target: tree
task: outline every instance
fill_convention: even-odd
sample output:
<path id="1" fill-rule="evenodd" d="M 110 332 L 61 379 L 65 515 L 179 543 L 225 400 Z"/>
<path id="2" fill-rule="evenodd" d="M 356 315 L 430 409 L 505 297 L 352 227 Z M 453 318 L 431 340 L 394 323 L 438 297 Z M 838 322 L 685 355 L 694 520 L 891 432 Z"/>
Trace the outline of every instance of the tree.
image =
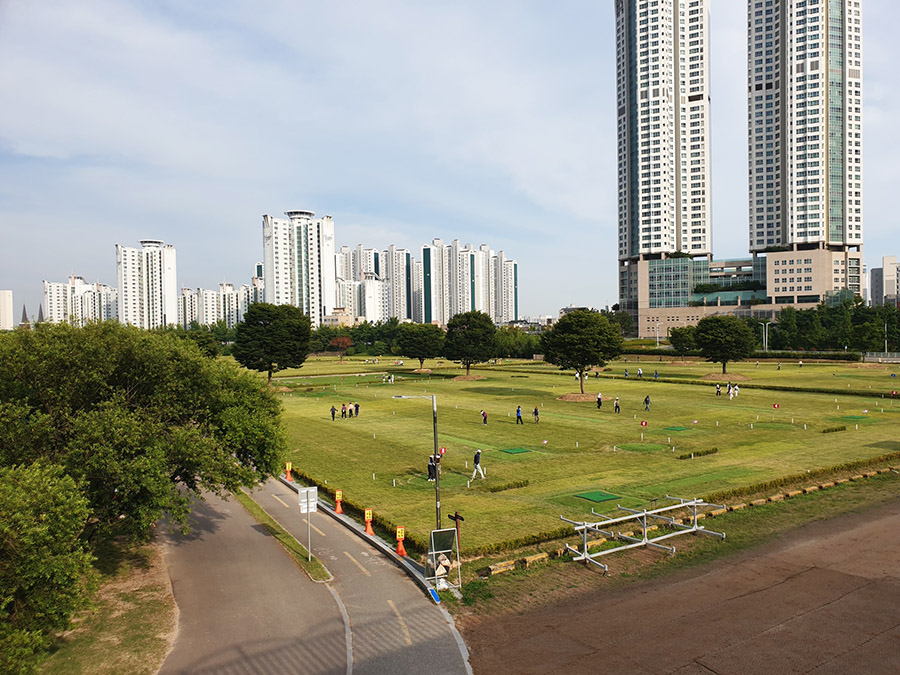
<path id="1" fill-rule="evenodd" d="M 269 385 L 274 372 L 287 368 L 298 367 L 302 365 L 308 353 L 311 329 L 309 317 L 303 314 L 300 309 L 291 305 L 274 305 L 266 303 L 257 303 L 250 306 L 244 316 L 243 322 L 238 325 L 232 353 L 235 359 L 244 367 L 262 372 L 267 372 Z"/>
<path id="2" fill-rule="evenodd" d="M 137 538 L 149 537 L 152 524 L 166 513 L 174 523 L 185 523 L 193 500 L 204 491 L 220 492 L 254 485 L 277 471 L 285 448 L 278 400 L 252 376 L 228 362 L 206 358 L 191 341 L 108 322 L 79 328 L 61 324 L 43 324 L 34 330 L 0 334 L 0 466 L 25 465 L 40 461 L 62 465 L 90 506 L 91 535 L 112 525 Z"/>
<path id="3" fill-rule="evenodd" d="M 352 342 L 351 338 L 344 336 L 339 337 L 335 337 L 328 342 L 329 350 L 335 350 L 340 352 L 340 360 L 343 361 L 343 358 L 347 350 L 352 346 Z"/>
<path id="4" fill-rule="evenodd" d="M 606 317 L 595 311 L 589 310 L 577 310 L 565 314 L 551 329 L 542 335 L 542 343 L 545 360 L 558 366 L 562 369 L 574 369 L 579 376 L 581 393 L 584 393 L 585 372 L 592 366 L 602 367 L 609 360 L 619 355 L 622 351 L 623 341 L 619 325 L 611 323 Z"/>
<path id="5" fill-rule="evenodd" d="M 676 353 L 683 355 L 692 350 L 696 349 L 695 334 L 696 326 L 684 326 L 680 327 L 671 328 L 669 332 L 669 340 Z"/>
<path id="6" fill-rule="evenodd" d="M 619 325 L 622 335 L 631 335 L 634 330 L 634 324 L 632 316 L 627 311 L 615 309 L 614 311 L 601 310 L 601 313 L 608 318 L 611 322 Z"/>
<path id="7" fill-rule="evenodd" d="M 755 339 L 752 331 L 740 318 L 732 316 L 711 316 L 700 320 L 695 331 L 695 341 L 702 354 L 709 361 L 722 363 L 722 373 L 725 374 L 727 362 L 742 360 L 754 353 Z"/>
<path id="8" fill-rule="evenodd" d="M 0 603 L 0 671 L 8 673 L 31 672 L 45 648 L 49 647 L 56 633 L 66 629 L 73 613 L 86 605 L 95 579 L 91 565 L 92 557 L 85 549 L 81 534 L 88 516 L 88 501 L 80 494 L 73 479 L 65 475 L 61 466 L 36 463 L 26 466 L 0 467 Z"/>
<path id="9" fill-rule="evenodd" d="M 461 362 L 466 368 L 466 375 L 469 375 L 471 365 L 489 360 L 494 352 L 494 335 L 496 330 L 492 320 L 487 314 L 479 311 L 471 311 L 455 315 L 449 321 L 447 327 L 447 333 L 444 339 L 444 356 L 451 360 Z"/>
<path id="10" fill-rule="evenodd" d="M 424 359 L 438 357 L 442 352 L 444 337 L 444 332 L 439 325 L 429 324 L 403 323 L 398 327 L 397 342 L 400 353 L 411 358 L 418 359 L 420 369 L 424 367 Z"/>

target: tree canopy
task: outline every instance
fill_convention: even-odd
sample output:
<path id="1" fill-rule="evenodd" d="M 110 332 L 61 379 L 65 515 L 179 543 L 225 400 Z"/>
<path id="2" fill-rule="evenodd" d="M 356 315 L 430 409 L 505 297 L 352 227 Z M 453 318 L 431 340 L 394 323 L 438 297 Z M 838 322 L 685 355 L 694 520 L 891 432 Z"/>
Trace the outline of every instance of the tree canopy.
<path id="1" fill-rule="evenodd" d="M 285 447 L 280 422 L 280 403 L 253 377 L 229 363 L 205 357 L 191 341 L 108 322 L 77 328 L 63 324 L 41 324 L 33 331 L 17 331 L 0 335 L 0 466 L 28 465 L 38 461 L 60 464 L 88 502 L 94 530 L 115 525 L 135 537 L 148 537 L 151 525 L 166 513 L 176 523 L 185 523 L 192 499 L 202 491 L 232 490 L 255 484 L 277 470 Z"/>
<path id="2" fill-rule="evenodd" d="M 444 340 L 444 356 L 448 359 L 462 363 L 466 368 L 466 375 L 469 375 L 471 365 L 489 360 L 493 356 L 495 348 L 494 339 L 496 329 L 492 320 L 487 314 L 476 310 L 456 315 L 449 320 L 447 326 L 447 333 Z"/>
<path id="3" fill-rule="evenodd" d="M 696 348 L 695 337 L 696 326 L 684 326 L 671 328 L 669 332 L 669 339 L 672 346 L 676 353 L 683 355 Z"/>
<path id="4" fill-rule="evenodd" d="M 440 326 L 429 324 L 403 323 L 399 326 L 397 334 L 397 346 L 401 354 L 419 360 L 420 368 L 424 367 L 424 359 L 433 358 L 441 355 L 444 341 L 444 331 Z"/>
<path id="5" fill-rule="evenodd" d="M 266 303 L 258 303 L 250 306 L 244 315 L 243 322 L 238 325 L 232 352 L 235 359 L 246 368 L 267 373 L 270 384 L 273 373 L 283 369 L 301 366 L 308 355 L 311 329 L 310 319 L 297 307 L 290 305 L 274 305 Z"/>
<path id="6" fill-rule="evenodd" d="M 581 392 L 584 393 L 584 374 L 590 367 L 601 366 L 621 353 L 623 344 L 620 327 L 598 312 L 590 310 L 576 310 L 563 315 L 551 329 L 542 335 L 542 343 L 545 360 L 564 369 L 574 369 L 579 375 Z"/>
<path id="7" fill-rule="evenodd" d="M 28 466 L 0 467 L 0 603 L 0 671 L 7 673 L 30 672 L 39 661 L 43 650 L 50 646 L 56 632 L 65 630 L 73 613 L 86 605 L 95 577 L 91 567 L 92 557 L 86 550 L 81 535 L 89 514 L 87 499 L 78 491 L 75 481 L 64 474 L 61 466 L 38 462 Z"/>
<path id="8" fill-rule="evenodd" d="M 752 330 L 740 318 L 733 316 L 711 316 L 700 320 L 695 329 L 695 341 L 703 356 L 709 361 L 722 363 L 722 373 L 726 374 L 726 366 L 729 361 L 739 361 L 753 354 L 755 349 L 755 337 Z"/>

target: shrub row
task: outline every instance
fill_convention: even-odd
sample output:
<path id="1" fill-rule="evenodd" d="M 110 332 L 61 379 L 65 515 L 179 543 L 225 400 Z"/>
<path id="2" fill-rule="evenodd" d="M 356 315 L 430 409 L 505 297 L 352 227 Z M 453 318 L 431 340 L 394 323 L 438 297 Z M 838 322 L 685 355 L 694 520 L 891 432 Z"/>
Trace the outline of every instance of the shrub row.
<path id="1" fill-rule="evenodd" d="M 681 460 L 687 460 L 695 458 L 714 454 L 718 453 L 718 448 L 712 448 L 710 449 L 696 451 L 692 453 L 688 453 L 682 454 L 677 456 L 676 459 Z"/>
<path id="2" fill-rule="evenodd" d="M 825 428 L 821 430 L 821 433 L 831 433 L 838 432 L 846 430 L 846 426 L 842 425 L 833 427 Z"/>
<path id="3" fill-rule="evenodd" d="M 527 478 L 522 480 L 517 480 L 502 484 L 487 486 L 487 490 L 492 493 L 499 492 L 511 489 L 519 488 L 528 486 L 530 482 Z"/>
<path id="4" fill-rule="evenodd" d="M 703 497 L 709 503 L 720 503 L 728 499 L 754 494 L 782 487 L 786 485 L 806 482 L 829 476 L 835 473 L 843 471 L 850 471 L 880 463 L 894 461 L 900 459 L 900 452 L 894 452 L 881 456 L 844 463 L 801 474 L 790 475 L 775 479 L 747 486 L 714 492 Z"/>

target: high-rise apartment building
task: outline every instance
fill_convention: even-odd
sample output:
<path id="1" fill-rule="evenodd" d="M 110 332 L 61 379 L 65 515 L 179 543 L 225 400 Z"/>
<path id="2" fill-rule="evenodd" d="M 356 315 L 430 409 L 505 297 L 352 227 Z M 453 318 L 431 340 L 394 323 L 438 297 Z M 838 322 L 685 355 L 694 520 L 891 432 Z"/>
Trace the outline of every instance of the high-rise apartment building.
<path id="1" fill-rule="evenodd" d="M 619 305 L 635 314 L 649 306 L 649 290 L 643 287 L 649 275 L 639 273 L 639 262 L 665 259 L 675 253 L 709 258 L 712 244 L 710 196 L 710 109 L 708 52 L 708 0 L 616 0 L 618 200 Z"/>
<path id="2" fill-rule="evenodd" d="M 93 321 L 103 321 L 117 317 L 117 289 L 102 283 L 87 283 L 82 276 L 70 275 L 68 282 L 43 282 L 44 292 L 43 308 L 46 306 L 45 321 L 59 323 L 69 323 L 80 326 Z"/>
<path id="3" fill-rule="evenodd" d="M 863 239 L 862 182 L 862 33 L 860 0 L 748 0 L 748 90 L 750 251 L 754 254 L 781 249 L 777 257 L 782 269 L 768 275 L 775 280 L 768 290 L 776 305 L 814 301 L 816 295 L 846 289 L 860 295 L 865 285 L 862 277 L 861 248 Z"/>
<path id="4" fill-rule="evenodd" d="M 887 304 L 900 305 L 900 264 L 895 256 L 884 256 L 882 260 L 882 266 L 878 268 L 873 268 L 870 273 L 871 277 L 870 289 L 871 293 L 871 305 L 876 306 Z"/>
<path id="5" fill-rule="evenodd" d="M 15 322 L 13 314 L 13 294 L 12 290 L 0 290 L 0 331 L 11 330 L 15 327 Z"/>
<path id="6" fill-rule="evenodd" d="M 319 326 L 324 316 L 333 312 L 337 293 L 335 270 L 334 225 L 331 215 L 316 219 L 313 211 L 286 211 L 287 220 L 263 215 L 264 260 L 263 264 L 265 301 L 274 304 L 292 304 L 302 309 L 310 318 L 313 327 Z"/>
<path id="7" fill-rule="evenodd" d="M 412 319 L 412 260 L 410 250 L 399 248 L 392 244 L 381 253 L 380 264 L 382 272 L 382 277 L 387 286 L 388 308 L 388 316 L 402 320 Z"/>
<path id="8" fill-rule="evenodd" d="M 141 240 L 141 250 L 116 244 L 118 292 L 118 318 L 120 322 L 146 329 L 164 327 L 178 322 L 178 299 L 176 275 L 176 252 L 174 247 L 159 240 Z"/>

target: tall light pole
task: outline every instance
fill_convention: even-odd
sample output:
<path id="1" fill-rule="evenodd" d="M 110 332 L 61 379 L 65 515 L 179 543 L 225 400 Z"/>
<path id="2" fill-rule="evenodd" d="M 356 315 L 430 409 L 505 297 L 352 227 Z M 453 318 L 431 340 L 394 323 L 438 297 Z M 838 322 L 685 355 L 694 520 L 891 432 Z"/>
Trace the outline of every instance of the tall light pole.
<path id="1" fill-rule="evenodd" d="M 433 406 L 433 425 L 434 447 L 434 456 L 439 463 L 440 456 L 438 453 L 437 411 L 436 404 L 436 395 L 432 394 L 431 396 L 423 395 L 395 395 L 391 397 L 395 399 L 431 399 Z M 435 467 L 435 497 L 436 519 L 436 529 L 441 529 L 440 479 L 440 467 L 438 462 Z"/>
<path id="2" fill-rule="evenodd" d="M 757 321 L 764 326 L 764 340 L 763 338 L 764 351 L 768 352 L 768 328 L 771 321 Z"/>
<path id="3" fill-rule="evenodd" d="M 657 317 L 656 326 L 656 347 L 658 350 L 659 346 L 659 320 Z"/>

